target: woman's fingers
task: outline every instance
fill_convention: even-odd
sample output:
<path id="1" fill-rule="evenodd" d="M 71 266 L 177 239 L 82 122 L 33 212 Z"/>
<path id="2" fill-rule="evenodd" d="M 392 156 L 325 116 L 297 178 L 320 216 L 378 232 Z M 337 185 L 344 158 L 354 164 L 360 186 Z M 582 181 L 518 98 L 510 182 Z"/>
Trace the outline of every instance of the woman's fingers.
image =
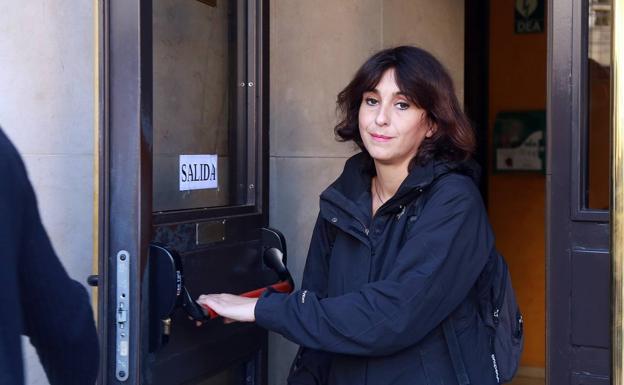
<path id="1" fill-rule="evenodd" d="M 255 305 L 258 299 L 245 297 L 229 294 L 203 294 L 205 295 L 200 295 L 197 301 L 200 305 L 210 308 L 223 317 L 230 319 L 232 322 L 236 321 L 251 322 L 255 321 L 254 313 Z"/>

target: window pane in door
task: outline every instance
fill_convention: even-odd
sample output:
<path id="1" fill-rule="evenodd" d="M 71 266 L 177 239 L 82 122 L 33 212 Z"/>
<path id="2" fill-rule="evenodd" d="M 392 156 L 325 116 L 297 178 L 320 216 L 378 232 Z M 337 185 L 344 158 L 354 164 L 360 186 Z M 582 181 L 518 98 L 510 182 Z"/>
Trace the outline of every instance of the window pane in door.
<path id="1" fill-rule="evenodd" d="M 153 208 L 154 212 L 209 207 L 226 206 L 239 204 L 235 193 L 237 161 L 235 139 L 238 122 L 236 116 L 244 116 L 245 107 L 240 96 L 244 89 L 237 87 L 237 78 L 241 71 L 237 63 L 246 61 L 237 54 L 237 49 L 243 36 L 237 32 L 238 19 L 236 1 L 218 0 L 154 0 L 153 6 Z"/>
<path id="2" fill-rule="evenodd" d="M 587 65 L 588 83 L 588 183 L 587 187 L 588 207 L 594 209 L 609 210 L 609 159 L 610 147 L 609 138 L 611 117 L 610 110 L 611 33 L 611 0 L 589 0 L 588 23 L 588 61 Z"/>

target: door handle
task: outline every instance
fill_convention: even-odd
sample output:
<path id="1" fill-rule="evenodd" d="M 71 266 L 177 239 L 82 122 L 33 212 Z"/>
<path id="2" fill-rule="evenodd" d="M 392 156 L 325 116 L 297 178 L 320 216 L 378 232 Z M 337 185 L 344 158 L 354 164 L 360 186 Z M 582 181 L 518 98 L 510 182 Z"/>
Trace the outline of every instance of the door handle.
<path id="1" fill-rule="evenodd" d="M 213 310 L 199 305 L 184 284 L 184 276 L 181 258 L 178 253 L 160 244 L 152 243 L 151 248 L 150 263 L 152 292 L 158 299 L 154 301 L 158 303 L 156 310 L 158 317 L 162 320 L 170 318 L 175 309 L 181 307 L 194 321 L 205 321 L 219 317 Z M 265 265 L 275 271 L 280 281 L 276 284 L 246 292 L 239 295 L 251 298 L 256 298 L 260 296 L 267 290 L 272 290 L 280 292 L 292 292 L 294 285 L 291 275 L 284 263 L 283 253 L 274 246 L 265 250 L 263 254 L 263 260 Z"/>
<path id="2" fill-rule="evenodd" d="M 270 268 L 276 272 L 280 280 L 281 281 L 272 285 L 243 293 L 238 295 L 249 298 L 259 298 L 262 294 L 268 290 L 271 290 L 284 293 L 291 293 L 294 289 L 294 283 L 291 275 L 284 263 L 282 253 L 278 248 L 273 247 L 266 250 L 263 254 L 263 260 L 266 266 Z M 196 320 L 202 321 L 208 318 L 213 319 L 220 316 L 210 308 L 204 305 L 200 305 L 193 301 L 196 306 L 200 306 L 206 314 L 202 319 L 196 319 L 191 315 Z"/>
<path id="3" fill-rule="evenodd" d="M 148 260 L 150 324 L 149 342 L 150 352 L 154 352 L 160 347 L 167 343 L 169 332 L 171 328 L 171 318 L 176 309 L 181 308 L 193 320 L 203 322 L 220 317 L 213 310 L 198 304 L 185 285 L 184 275 L 181 256 L 174 250 L 169 248 L 165 245 L 151 242 Z M 278 231 L 270 229 L 262 229 L 264 249 L 262 256 L 264 265 L 276 273 L 278 279 L 277 283 L 246 292 L 239 295 L 251 298 L 258 298 L 267 290 L 288 293 L 294 291 L 294 285 L 292 277 L 285 264 L 285 241 L 282 235 Z M 90 277 L 91 281 L 96 281 Z"/>
<path id="4" fill-rule="evenodd" d="M 97 287 L 99 284 L 99 275 L 89 275 L 87 278 L 87 284 L 92 287 Z"/>

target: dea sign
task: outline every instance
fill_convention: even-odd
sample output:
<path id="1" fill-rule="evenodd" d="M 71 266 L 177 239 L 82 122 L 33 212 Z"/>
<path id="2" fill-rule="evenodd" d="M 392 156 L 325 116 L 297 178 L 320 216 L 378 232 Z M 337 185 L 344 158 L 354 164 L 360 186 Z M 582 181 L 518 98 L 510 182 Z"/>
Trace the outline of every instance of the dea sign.
<path id="1" fill-rule="evenodd" d="M 515 5 L 515 33 L 539 33 L 543 31 L 544 25 L 544 0 L 516 0 Z"/>

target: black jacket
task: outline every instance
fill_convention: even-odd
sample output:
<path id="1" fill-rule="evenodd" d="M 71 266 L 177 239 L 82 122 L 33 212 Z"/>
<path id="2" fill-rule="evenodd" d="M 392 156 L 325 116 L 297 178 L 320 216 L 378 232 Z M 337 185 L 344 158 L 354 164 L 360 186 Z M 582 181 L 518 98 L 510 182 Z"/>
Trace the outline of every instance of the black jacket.
<path id="1" fill-rule="evenodd" d="M 54 252 L 39 217 L 35 196 L 27 177 L 25 168 L 15 149 L 0 128 L 0 281 L 2 285 L 0 292 L 0 385 L 23 385 L 22 355 L 20 334 L 27 335 L 36 349 L 51 385 L 83 385 L 94 384 L 98 367 L 98 344 L 93 315 L 86 290 L 78 283 L 70 279 Z"/>
<path id="2" fill-rule="evenodd" d="M 291 294 L 267 293 L 258 301 L 255 313 L 257 324 L 279 333 L 302 346 L 294 364 L 289 383 L 327 383 L 332 385 L 435 384 L 457 384 L 457 378 L 441 326 L 442 321 L 451 316 L 468 376 L 471 384 L 488 385 L 496 383 L 489 351 L 489 331 L 479 318 L 474 285 L 494 246 L 492 233 L 480 194 L 465 164 L 434 162 L 413 169 L 392 198 L 379 208 L 375 216 L 371 218 L 371 177 L 365 171 L 363 154 L 358 154 L 347 161 L 342 175 L 321 194 L 319 215 L 313 234 L 304 274 L 302 289 Z"/>

